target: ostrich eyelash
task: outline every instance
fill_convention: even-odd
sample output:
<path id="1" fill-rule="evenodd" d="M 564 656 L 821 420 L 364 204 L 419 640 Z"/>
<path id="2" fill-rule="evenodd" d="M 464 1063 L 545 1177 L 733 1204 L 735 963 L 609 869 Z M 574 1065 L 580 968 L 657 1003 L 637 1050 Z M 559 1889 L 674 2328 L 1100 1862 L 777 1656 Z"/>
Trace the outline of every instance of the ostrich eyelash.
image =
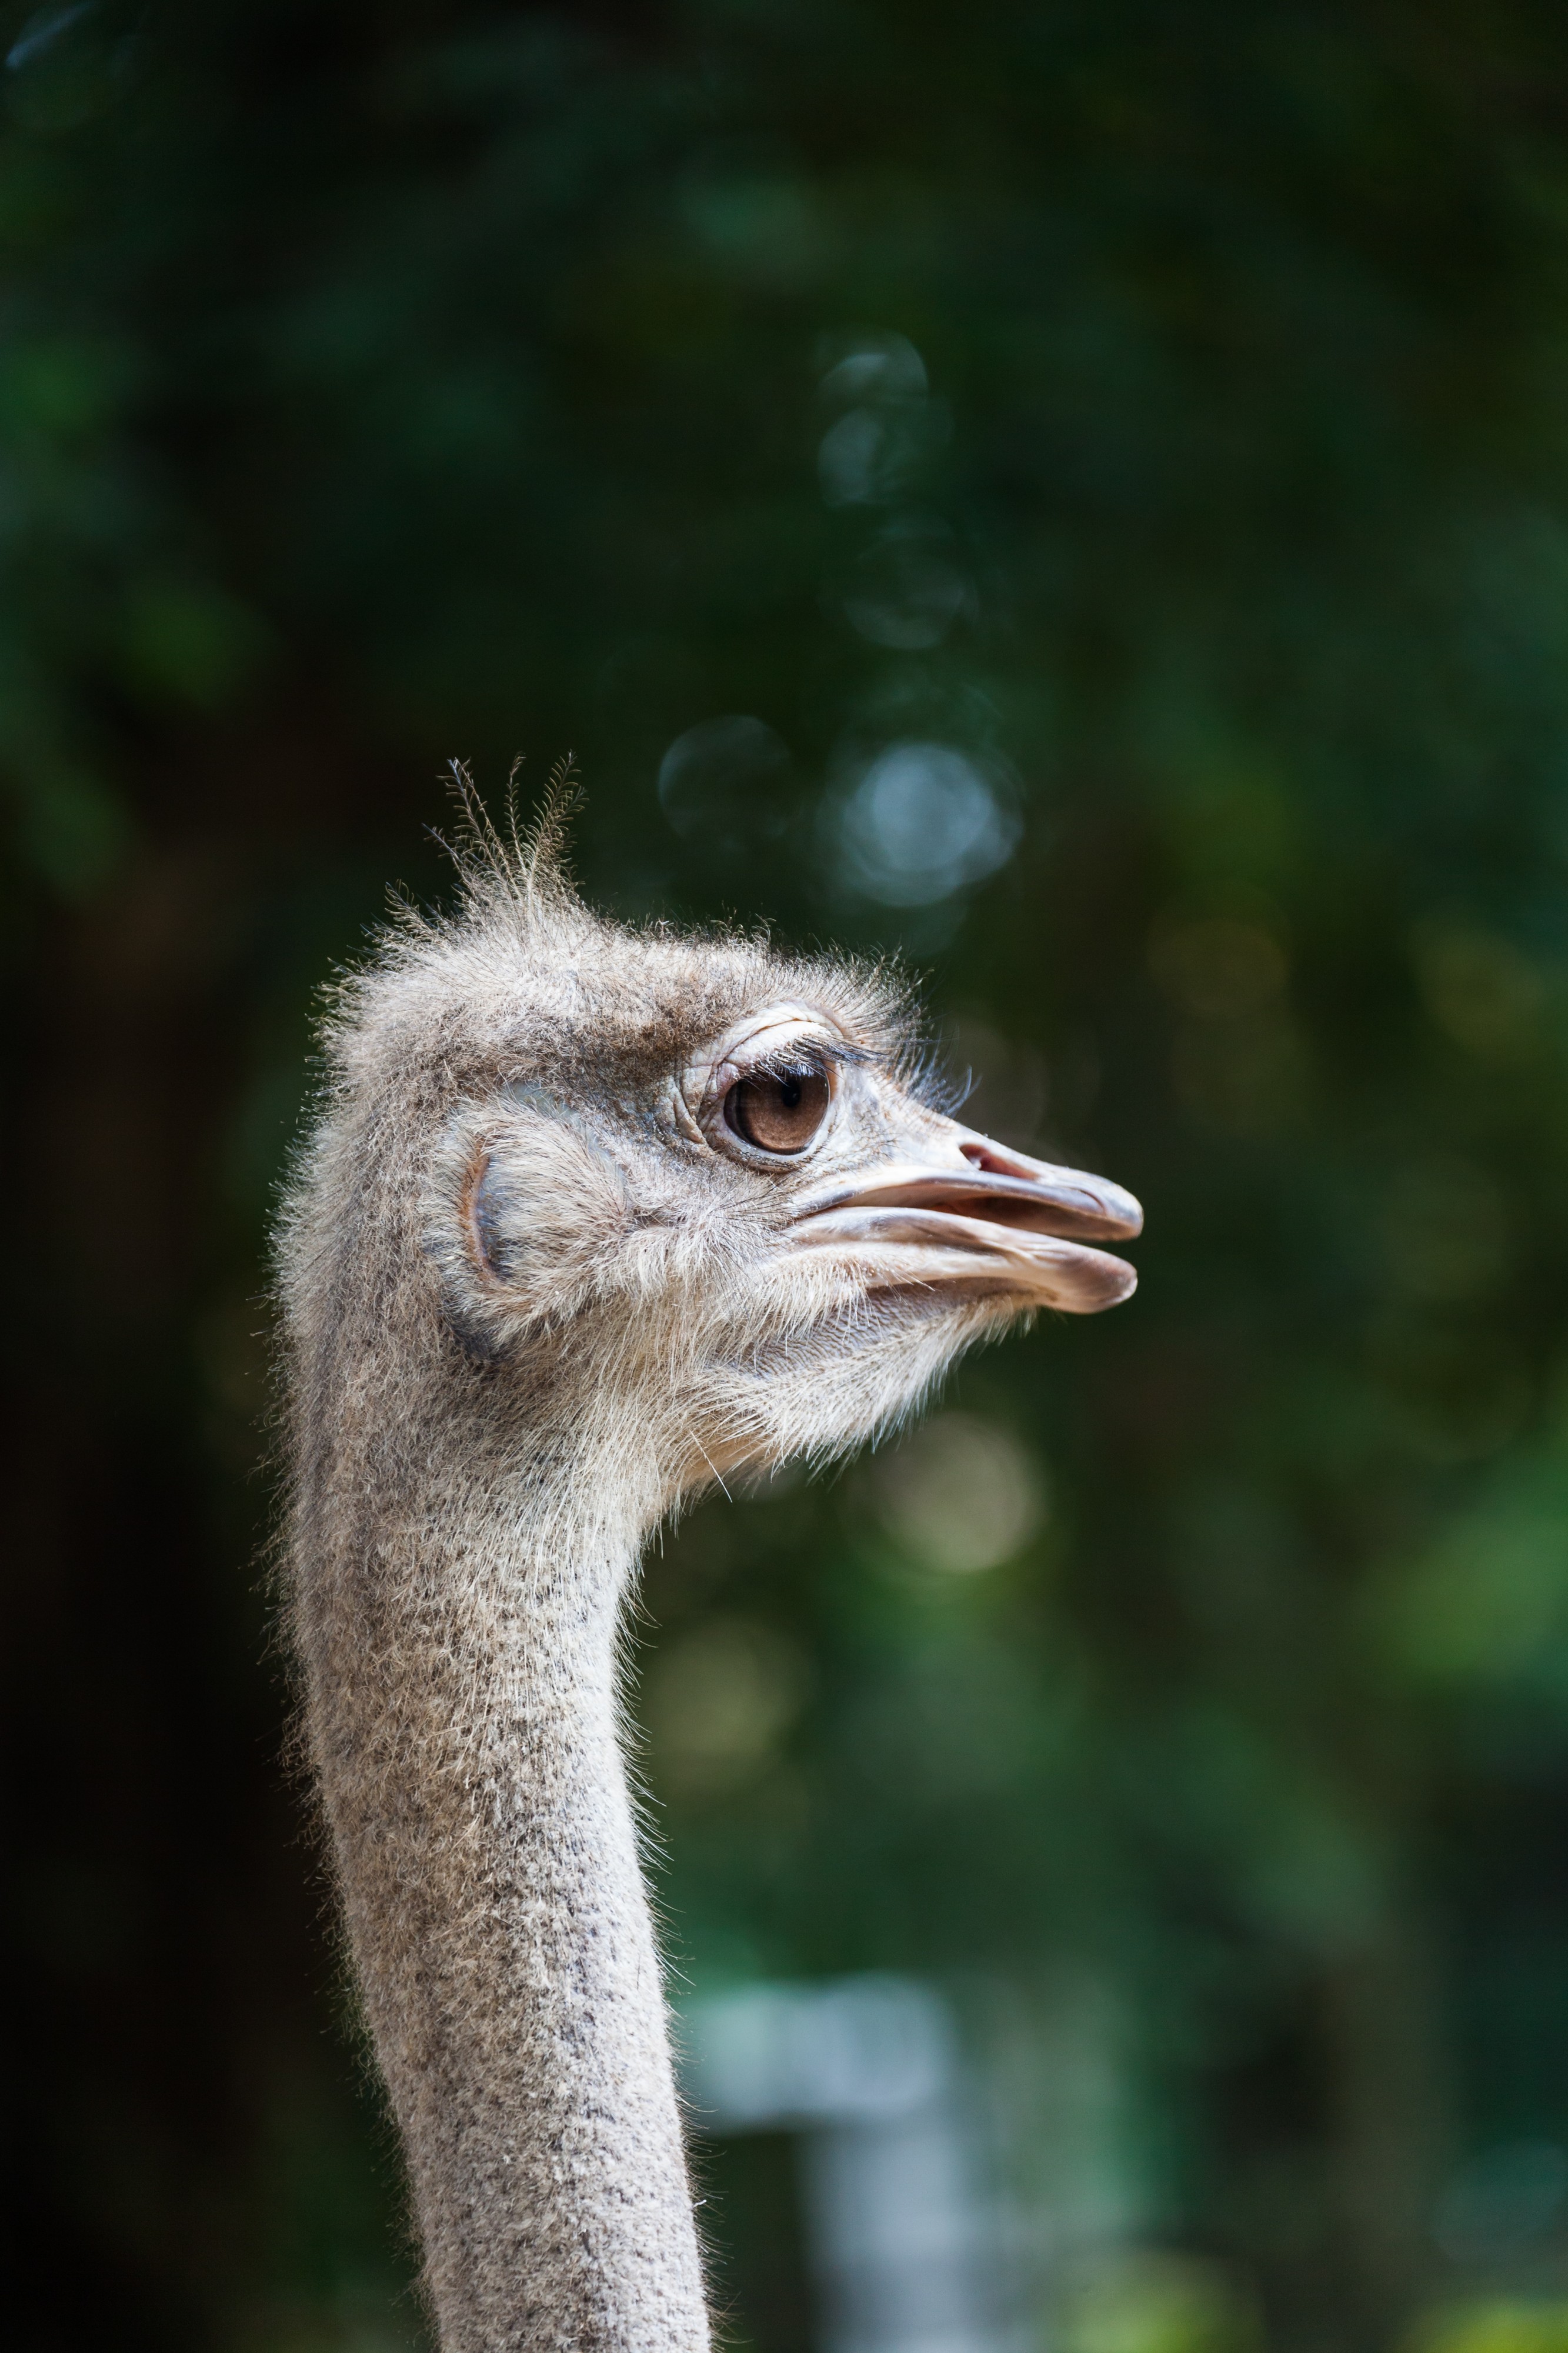
<path id="1" fill-rule="evenodd" d="M 833 1067 L 862 1067 L 885 1063 L 888 1058 L 875 1050 L 855 1047 L 843 1040 L 825 1039 L 784 1046 L 746 1065 L 744 1075 L 750 1078 L 763 1076 L 781 1078 L 824 1075 Z"/>

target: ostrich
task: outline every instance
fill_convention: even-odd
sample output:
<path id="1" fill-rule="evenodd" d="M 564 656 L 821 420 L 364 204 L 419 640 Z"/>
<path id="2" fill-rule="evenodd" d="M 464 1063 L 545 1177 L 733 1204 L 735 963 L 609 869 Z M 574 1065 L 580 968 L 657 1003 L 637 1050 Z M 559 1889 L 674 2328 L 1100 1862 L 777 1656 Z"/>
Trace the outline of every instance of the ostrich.
<path id="1" fill-rule="evenodd" d="M 290 1605 L 309 1743 L 363 2010 L 402 2138 L 442 2353 L 698 2353 L 710 2340 L 660 1974 L 619 1734 L 617 1621 L 645 1538 L 688 1498 L 731 1473 L 840 1452 L 910 1413 L 961 1351 L 1037 1306 L 1091 1314 L 1130 1293 L 1132 1270 L 1089 1244 L 1138 1232 L 1139 1205 L 1115 1186 L 1001 1148 L 936 1108 L 911 1042 L 910 1006 L 887 975 L 835 960 L 789 961 L 756 939 L 621 928 L 587 910 L 564 875 L 559 812 L 504 845 L 472 803 L 456 913 L 429 921 L 405 911 L 328 1015 L 326 1103 L 297 1169 L 279 1238 L 290 1462 Z"/>

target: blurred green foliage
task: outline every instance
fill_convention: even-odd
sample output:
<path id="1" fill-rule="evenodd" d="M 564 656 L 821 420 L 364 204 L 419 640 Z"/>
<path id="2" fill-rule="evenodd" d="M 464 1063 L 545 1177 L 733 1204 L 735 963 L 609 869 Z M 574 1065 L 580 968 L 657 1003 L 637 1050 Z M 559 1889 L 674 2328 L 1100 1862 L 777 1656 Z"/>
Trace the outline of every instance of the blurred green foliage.
<path id="1" fill-rule="evenodd" d="M 578 862 L 593 896 L 630 914 L 739 915 L 913 957 L 979 1123 L 1128 1182 L 1149 1208 L 1140 1299 L 1101 1325 L 1041 1333 L 971 1366 L 931 1437 L 837 1482 L 707 1506 L 651 1560 L 646 1708 L 673 1947 L 694 1980 L 875 1966 L 943 1971 L 1037 2055 L 1063 2016 L 1102 2020 L 1120 2267 L 1067 2282 L 1040 2340 L 1093 2348 L 1544 2348 L 1563 2335 L 1564 2201 L 1510 2206 L 1508 2152 L 1568 2143 L 1568 31 L 1546 6 L 1000 1 L 695 0 L 663 7 L 91 0 L 4 14 L 0 111 L 0 776 L 11 817 L 4 930 L 19 1045 L 16 1460 L 31 2113 L 24 2141 L 27 2344 L 376 2348 L 409 2336 L 390 2154 L 332 2019 L 334 1973 L 278 1745 L 286 1705 L 259 1590 L 262 1227 L 304 1088 L 310 991 L 376 916 L 389 879 L 439 892 L 440 764 L 577 753 L 588 783 Z M 877 869 L 856 781 L 911 744 L 980 779 L 994 824 L 952 891 Z M 1025 2120 L 1019 2166 L 1086 2182 L 1098 2158 Z M 731 2200 L 739 2243 L 768 2165 L 755 2155 Z"/>

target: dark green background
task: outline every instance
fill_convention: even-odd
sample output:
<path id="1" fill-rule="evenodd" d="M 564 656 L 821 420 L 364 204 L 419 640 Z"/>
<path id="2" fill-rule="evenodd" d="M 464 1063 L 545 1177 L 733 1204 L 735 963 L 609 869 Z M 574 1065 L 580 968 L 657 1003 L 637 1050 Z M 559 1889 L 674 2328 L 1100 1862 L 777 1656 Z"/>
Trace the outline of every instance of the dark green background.
<path id="1" fill-rule="evenodd" d="M 664 1772 L 671 1938 L 697 1980 L 869 1968 L 930 1969 L 1027 2002 L 1065 1971 L 1108 1990 L 1121 2034 L 1144 2218 L 1199 2288 L 1039 2327 L 1089 2353 L 1279 2346 L 1548 2353 L 1568 2338 L 1560 2207 L 1539 2228 L 1507 2207 L 1507 2164 L 1568 2138 L 1568 26 L 1558 8 L 705 0 L 671 7 L 349 5 L 347 0 L 5 8 L 0 36 L 0 767 L 9 818 L 3 940 L 15 1015 L 7 1715 L 19 1740 L 15 1948 L 26 1990 L 13 2011 L 24 2095 L 5 2294 L 27 2353 L 381 2353 L 417 2326 L 394 2234 L 395 2161 L 342 2026 L 323 1893 L 280 1758 L 285 1676 L 267 1647 L 264 1229 L 306 1087 L 310 994 L 360 944 L 391 881 L 445 888 L 439 768 L 454 754 L 499 793 L 513 754 L 576 754 L 587 783 L 578 865 L 597 902 L 636 914 L 766 914 L 790 937 L 901 947 L 928 973 L 932 1019 L 1047 1097 L 1041 1147 L 1104 1169 L 1144 1198 L 1135 1304 L 1101 1323 L 1040 1331 L 975 1363 L 957 1386 L 1048 1466 L 1055 1506 L 1018 1561 L 980 1577 L 912 1580 L 897 1572 L 862 1475 L 711 1507 L 653 1566 L 662 1643 L 710 1623 L 773 1637 L 804 1664 L 780 1742 L 751 1775 L 696 1790 Z M 857 896 L 821 812 L 847 748 L 912 737 L 962 746 L 1016 777 L 1024 833 L 994 880 L 933 912 Z M 867 333 L 903 336 L 930 380 L 872 390 L 881 470 L 834 506 L 821 494 L 824 371 Z M 791 755 L 677 833 L 655 790 L 667 746 L 688 728 L 747 713 Z M 923 645 L 867 636 L 858 584 L 901 516 L 968 586 Z M 742 2277 L 766 2274 L 763 2147 L 733 2158 L 728 2227 Z M 1455 2182 L 1504 2182 L 1498 2231 L 1470 2258 L 1430 2227 Z"/>

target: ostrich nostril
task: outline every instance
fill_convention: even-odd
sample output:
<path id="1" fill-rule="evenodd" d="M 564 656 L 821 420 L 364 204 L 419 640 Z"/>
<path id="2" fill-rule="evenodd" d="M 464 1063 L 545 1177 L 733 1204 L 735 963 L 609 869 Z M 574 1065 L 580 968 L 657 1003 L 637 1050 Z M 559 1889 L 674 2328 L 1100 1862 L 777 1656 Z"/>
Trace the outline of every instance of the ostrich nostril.
<path id="1" fill-rule="evenodd" d="M 959 1149 L 963 1159 L 978 1172 L 1029 1185 L 1037 1185 L 1043 1177 L 1061 1173 L 1047 1170 L 1043 1165 L 1024 1155 L 1008 1151 L 986 1138 L 969 1136 L 960 1143 Z"/>

